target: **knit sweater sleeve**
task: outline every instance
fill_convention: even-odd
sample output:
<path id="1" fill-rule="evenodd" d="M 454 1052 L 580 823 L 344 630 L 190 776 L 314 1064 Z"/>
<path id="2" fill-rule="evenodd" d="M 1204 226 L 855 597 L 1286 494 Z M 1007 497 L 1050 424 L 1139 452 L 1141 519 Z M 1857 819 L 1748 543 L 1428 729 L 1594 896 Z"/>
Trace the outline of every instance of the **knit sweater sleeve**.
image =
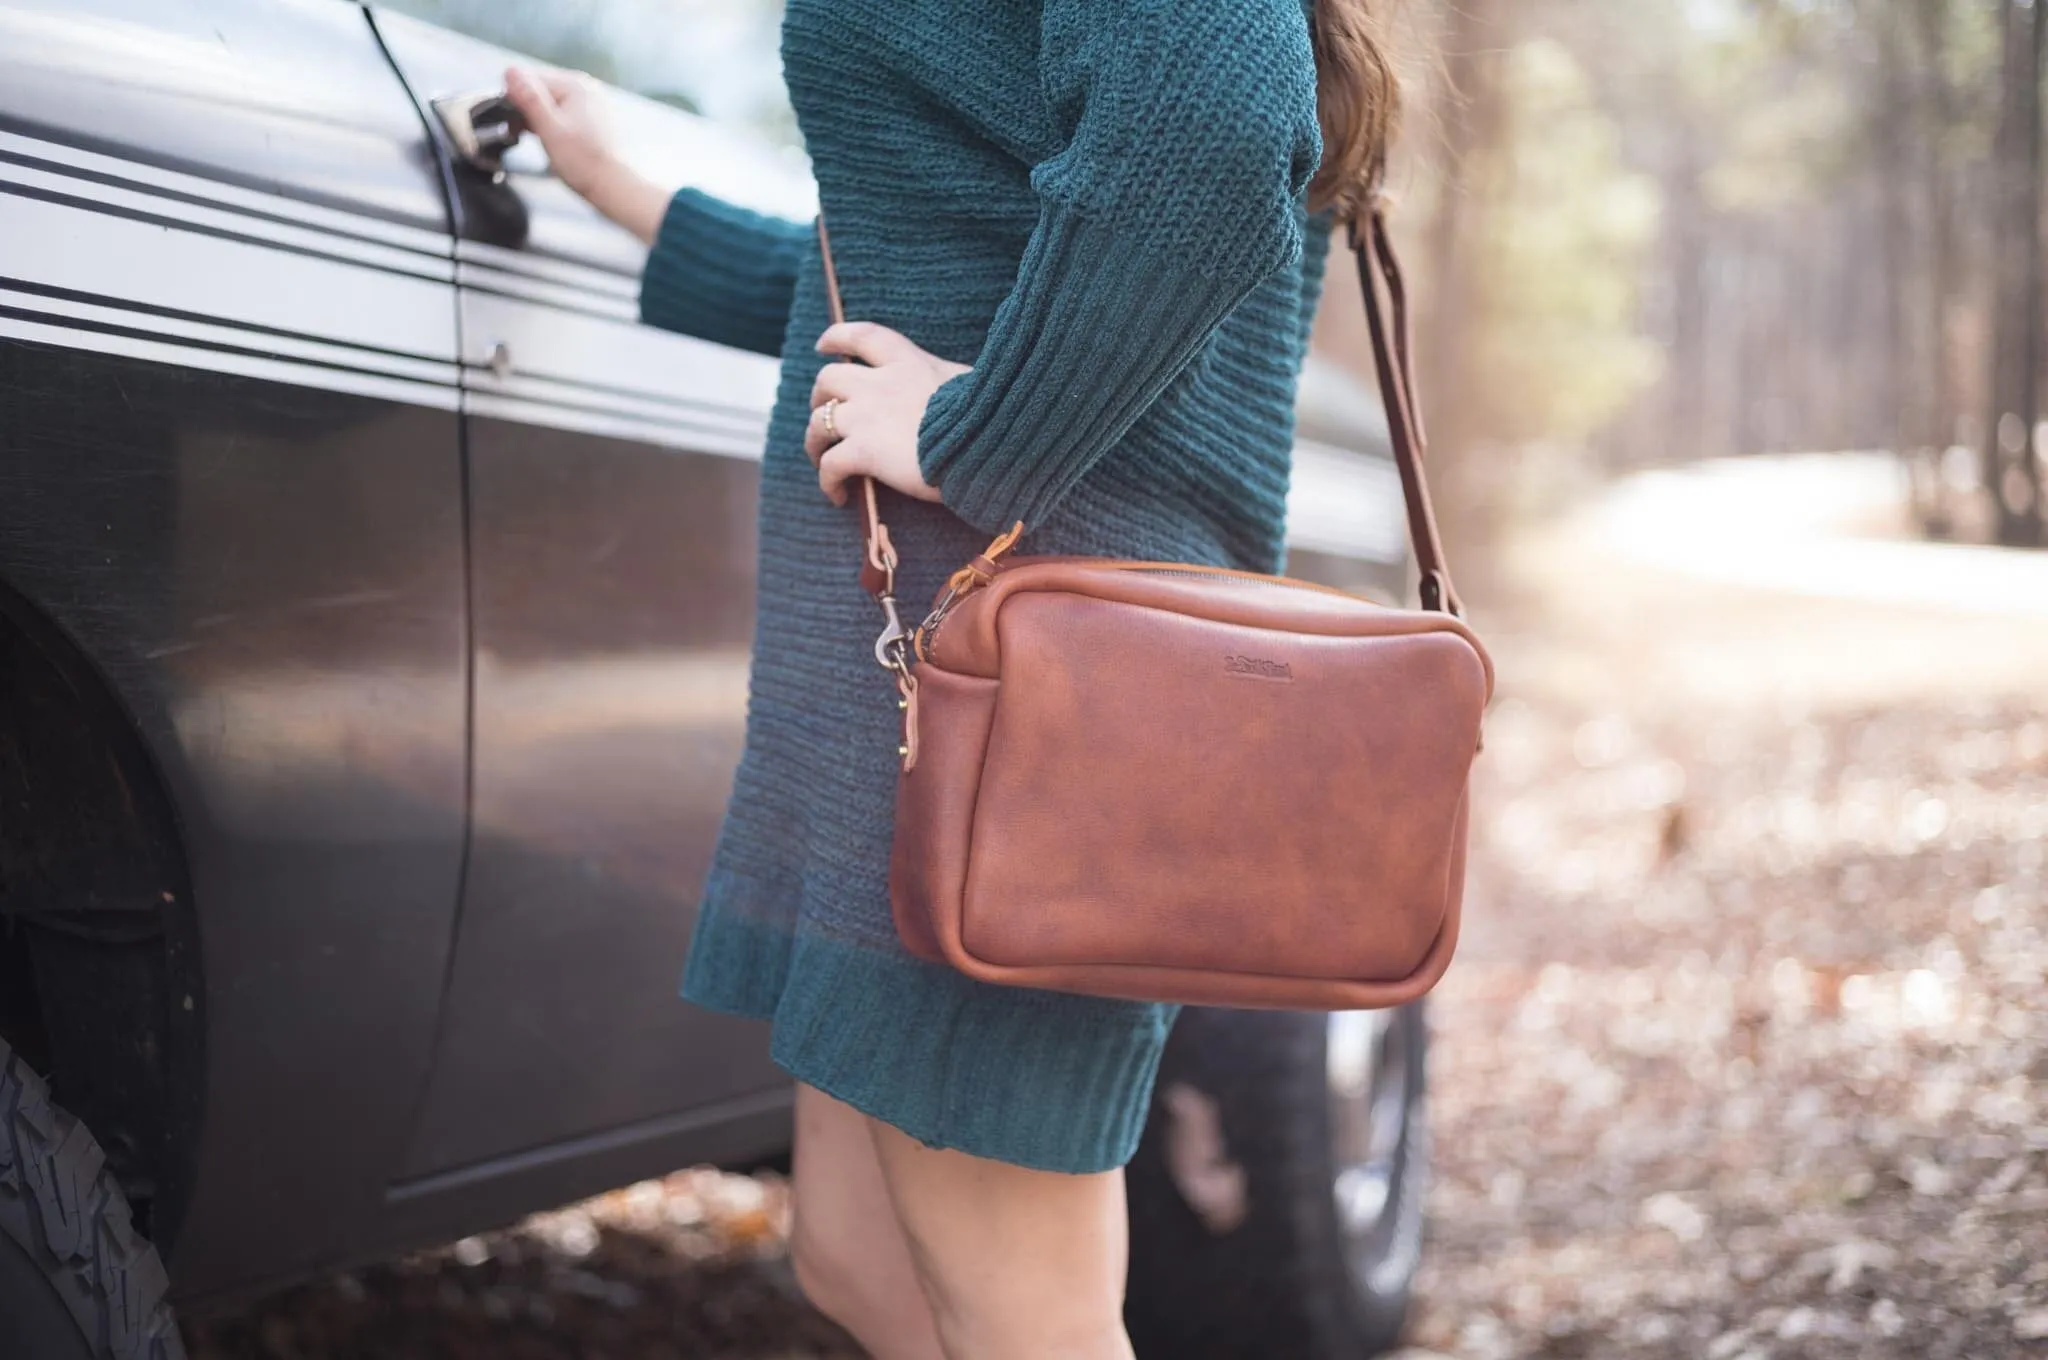
<path id="1" fill-rule="evenodd" d="M 1064 143 L 1031 171 L 1040 209 L 1012 290 L 999 307 L 971 371 L 941 386 L 924 411 L 918 446 L 923 474 L 958 515 L 992 534 L 1018 520 L 1036 524 L 1155 402 L 1240 300 L 1301 249 L 1302 194 L 1322 155 L 1315 110 L 1314 64 L 1301 0 L 1045 0 L 1040 75 Z"/>
<path id="2" fill-rule="evenodd" d="M 672 197 L 645 265 L 641 281 L 640 310 L 642 320 L 657 327 L 764 354 L 779 355 L 793 299 L 798 266 L 814 239 L 811 226 L 749 211 L 687 187 Z"/>

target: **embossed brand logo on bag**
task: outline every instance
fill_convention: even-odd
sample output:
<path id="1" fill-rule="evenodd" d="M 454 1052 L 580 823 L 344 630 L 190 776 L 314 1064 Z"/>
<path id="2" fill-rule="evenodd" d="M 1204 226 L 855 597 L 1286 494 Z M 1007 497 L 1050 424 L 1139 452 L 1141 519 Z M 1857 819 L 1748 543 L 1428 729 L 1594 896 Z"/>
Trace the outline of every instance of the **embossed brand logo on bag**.
<path id="1" fill-rule="evenodd" d="M 1288 663 L 1279 662 L 1241 655 L 1225 655 L 1225 671 L 1233 676 L 1280 681 L 1291 681 L 1293 677 L 1291 667 Z"/>

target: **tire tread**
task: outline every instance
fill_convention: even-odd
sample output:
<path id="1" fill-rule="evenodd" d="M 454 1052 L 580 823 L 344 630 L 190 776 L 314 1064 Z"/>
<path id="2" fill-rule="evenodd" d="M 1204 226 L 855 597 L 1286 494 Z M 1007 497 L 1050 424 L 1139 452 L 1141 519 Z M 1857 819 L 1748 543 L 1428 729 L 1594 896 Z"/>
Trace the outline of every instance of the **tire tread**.
<path id="1" fill-rule="evenodd" d="M 107 1168 L 104 1152 L 85 1125 L 54 1102 L 47 1084 L 4 1044 L 0 1042 L 0 1230 L 27 1252 L 54 1284 L 98 1360 L 185 1360 L 185 1351 L 166 1297 L 168 1281 L 158 1253 L 134 1228 L 127 1200 Z"/>

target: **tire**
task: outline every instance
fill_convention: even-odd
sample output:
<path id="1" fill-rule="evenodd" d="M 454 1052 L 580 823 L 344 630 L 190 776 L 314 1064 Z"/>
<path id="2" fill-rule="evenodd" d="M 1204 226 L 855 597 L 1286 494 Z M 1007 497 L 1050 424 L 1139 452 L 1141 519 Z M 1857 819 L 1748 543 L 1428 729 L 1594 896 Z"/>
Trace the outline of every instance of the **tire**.
<path id="1" fill-rule="evenodd" d="M 167 1277 L 155 1248 L 133 1230 L 128 1203 L 105 1167 L 105 1154 L 85 1126 L 52 1101 L 47 1085 L 0 1041 L 0 1355 L 9 1360 L 184 1360 L 185 1352 L 165 1297 Z"/>
<path id="2" fill-rule="evenodd" d="M 1128 1174 L 1133 1247 L 1126 1316 L 1137 1354 L 1147 1360 L 1229 1360 L 1283 1356 L 1301 1360 L 1361 1360 L 1398 1346 L 1419 1261 L 1428 1154 L 1425 1109 L 1426 1020 L 1420 1002 L 1395 1011 L 1331 1016 L 1190 1009 L 1182 1015 L 1163 1060 L 1150 1123 Z"/>

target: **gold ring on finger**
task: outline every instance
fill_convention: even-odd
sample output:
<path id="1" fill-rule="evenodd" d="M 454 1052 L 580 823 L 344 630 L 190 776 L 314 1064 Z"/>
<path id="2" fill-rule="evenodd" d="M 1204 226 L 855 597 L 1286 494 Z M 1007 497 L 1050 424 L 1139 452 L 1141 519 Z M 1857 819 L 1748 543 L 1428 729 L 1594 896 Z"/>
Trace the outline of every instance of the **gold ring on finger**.
<path id="1" fill-rule="evenodd" d="M 841 437 L 836 426 L 835 412 L 841 400 L 837 398 L 831 398 L 820 407 L 823 426 L 828 439 L 837 442 Z"/>

